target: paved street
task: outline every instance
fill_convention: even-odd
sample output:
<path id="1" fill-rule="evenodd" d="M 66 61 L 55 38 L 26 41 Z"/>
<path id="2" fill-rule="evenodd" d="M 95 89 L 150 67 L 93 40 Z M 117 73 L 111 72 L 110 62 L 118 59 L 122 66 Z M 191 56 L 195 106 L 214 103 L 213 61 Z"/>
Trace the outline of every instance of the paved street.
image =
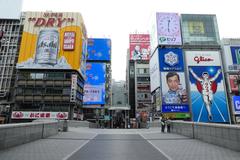
<path id="1" fill-rule="evenodd" d="M 59 159 L 68 160 L 73 160 L 77 159 L 86 160 L 121 160 L 139 160 L 143 159 L 154 160 L 166 160 L 164 159 L 174 160 L 239 160 L 240 153 L 227 149 L 182 136 L 174 134 L 164 133 L 160 133 L 160 128 L 142 129 L 111 129 L 113 130 L 104 129 L 74 128 L 70 128 L 70 131 L 65 133 L 59 133 L 58 135 L 25 144 L 5 150 L 0 151 L 0 160 L 16 160 L 20 159 L 25 160 L 61 160 Z"/>

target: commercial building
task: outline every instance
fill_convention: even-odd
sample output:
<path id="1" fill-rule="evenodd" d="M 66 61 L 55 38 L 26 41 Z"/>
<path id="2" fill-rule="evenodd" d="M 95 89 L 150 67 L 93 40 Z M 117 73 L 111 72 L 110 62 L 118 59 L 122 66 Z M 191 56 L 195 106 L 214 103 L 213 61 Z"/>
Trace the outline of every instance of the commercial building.
<path id="1" fill-rule="evenodd" d="M 119 105 L 126 106 L 127 102 L 126 86 L 126 82 L 121 80 L 122 81 L 115 81 L 113 78 L 112 83 L 112 103 L 113 107 L 115 105 Z"/>
<path id="2" fill-rule="evenodd" d="M 129 40 L 130 44 L 127 57 L 127 78 L 126 83 L 127 87 L 128 103 L 131 107 L 130 114 L 130 118 L 134 118 L 141 112 L 148 112 L 152 111 L 152 105 L 150 87 L 150 78 L 149 67 L 150 45 L 150 38 L 149 34 L 130 34 Z"/>
<path id="3" fill-rule="evenodd" d="M 240 75 L 240 39 L 225 38 L 221 40 L 222 48 L 222 54 L 224 67 L 225 79 L 226 83 L 228 96 L 229 108 L 231 112 L 231 118 L 234 124 L 235 123 L 240 123 Z"/>
<path id="4" fill-rule="evenodd" d="M 89 38 L 88 41 L 88 53 L 86 73 L 86 82 L 84 88 L 84 102 L 83 109 L 84 119 L 92 120 L 94 121 L 97 119 L 103 119 L 103 118 L 106 112 L 107 115 L 107 107 L 111 105 L 111 77 L 112 79 L 111 72 L 111 39 L 105 38 Z"/>
<path id="5" fill-rule="evenodd" d="M 228 105 L 225 92 L 225 84 L 222 65 L 221 50 L 216 15 L 189 14 L 165 13 L 157 13 L 154 20 L 153 29 L 151 36 L 154 47 L 152 45 L 152 51 L 150 63 L 151 79 L 151 89 L 156 108 L 167 117 L 174 119 L 189 119 L 191 115 L 191 120 L 198 122 L 209 122 L 230 123 Z M 160 83 L 153 81 L 160 76 Z M 161 97 L 161 101 L 159 104 L 159 95 Z M 203 84 L 208 84 L 208 86 L 203 86 Z M 220 99 L 224 100 L 223 104 Z"/>
<path id="6" fill-rule="evenodd" d="M 12 121 L 30 121 L 34 119 L 43 118 L 72 119 L 77 118 L 82 106 L 83 98 L 83 89 L 85 78 L 85 74 L 87 51 L 87 35 L 85 26 L 82 17 L 80 13 L 62 12 L 27 12 L 23 14 L 24 19 L 23 24 L 24 25 L 20 50 L 18 58 L 16 79 L 15 88 L 15 105 L 12 112 Z"/>
<path id="7" fill-rule="evenodd" d="M 16 78 L 16 64 L 18 59 L 18 55 L 19 51 L 23 28 L 23 23 L 24 19 L 21 15 L 21 11 L 22 1 L 20 0 L 14 0 L 10 2 L 2 1 L 0 3 L 1 8 L 0 13 L 0 123 L 7 123 L 10 121 L 11 113 L 11 109 L 14 105 L 14 86 Z"/>

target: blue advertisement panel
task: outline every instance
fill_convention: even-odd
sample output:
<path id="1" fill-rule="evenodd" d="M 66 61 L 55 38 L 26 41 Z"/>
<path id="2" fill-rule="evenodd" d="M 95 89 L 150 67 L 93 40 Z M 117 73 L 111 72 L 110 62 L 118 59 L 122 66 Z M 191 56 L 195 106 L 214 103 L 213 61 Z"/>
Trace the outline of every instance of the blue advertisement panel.
<path id="1" fill-rule="evenodd" d="M 240 96 L 234 96 L 232 97 L 234 108 L 234 113 L 239 115 L 240 113 Z"/>
<path id="2" fill-rule="evenodd" d="M 111 41 L 110 39 L 98 38 L 89 38 L 88 41 L 88 60 L 103 61 L 110 61 L 111 59 Z"/>
<path id="3" fill-rule="evenodd" d="M 230 47 L 232 56 L 233 64 L 240 64 L 240 47 Z"/>
<path id="4" fill-rule="evenodd" d="M 103 63 L 87 63 L 86 68 L 86 81 L 84 87 L 84 93 L 83 102 L 85 105 L 90 104 L 105 104 L 105 77 L 106 65 Z"/>
<path id="5" fill-rule="evenodd" d="M 174 48 L 166 48 L 164 49 L 159 49 L 159 57 L 160 71 L 184 71 L 183 58 L 183 56 L 182 49 Z"/>
<path id="6" fill-rule="evenodd" d="M 193 120 L 196 122 L 220 122 L 229 123 L 229 117 L 228 106 L 226 98 L 223 78 L 221 66 L 220 55 L 220 51 L 186 51 L 186 60 L 188 68 L 190 93 L 192 109 Z"/>
<path id="7" fill-rule="evenodd" d="M 185 80 L 184 69 L 183 54 L 181 49 L 175 48 L 165 48 L 163 49 L 159 49 L 159 59 L 161 75 L 161 79 L 162 99 L 162 112 L 164 113 L 173 112 L 177 113 L 178 112 L 189 112 L 188 100 L 188 96 L 186 90 L 186 84 Z"/>

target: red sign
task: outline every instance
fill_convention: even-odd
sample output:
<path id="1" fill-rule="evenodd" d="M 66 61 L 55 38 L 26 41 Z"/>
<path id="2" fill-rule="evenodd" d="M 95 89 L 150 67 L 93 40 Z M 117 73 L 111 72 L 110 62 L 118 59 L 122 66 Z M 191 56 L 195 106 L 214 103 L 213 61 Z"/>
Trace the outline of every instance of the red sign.
<path id="1" fill-rule="evenodd" d="M 194 61 L 195 61 L 199 64 L 201 62 L 215 61 L 214 60 L 214 59 L 202 56 L 196 56 L 195 58 L 194 56 Z"/>
<path id="2" fill-rule="evenodd" d="M 238 77 L 237 75 L 229 75 L 230 88 L 231 92 L 238 92 L 239 91 L 238 84 L 236 84 L 236 81 Z"/>
<path id="3" fill-rule="evenodd" d="M 65 32 L 64 33 L 63 48 L 63 50 L 67 50 L 72 51 L 75 49 L 75 39 L 76 35 L 75 32 L 71 31 L 67 31 Z"/>
<path id="4" fill-rule="evenodd" d="M 130 40 L 130 59 L 133 60 L 149 60 L 150 50 L 150 35 L 148 34 L 131 34 L 129 38 Z"/>

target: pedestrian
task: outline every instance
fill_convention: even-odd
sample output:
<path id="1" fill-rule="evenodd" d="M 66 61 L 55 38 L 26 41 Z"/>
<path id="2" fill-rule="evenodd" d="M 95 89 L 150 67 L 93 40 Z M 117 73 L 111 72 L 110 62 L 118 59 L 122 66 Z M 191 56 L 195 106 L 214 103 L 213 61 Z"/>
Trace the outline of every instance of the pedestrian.
<path id="1" fill-rule="evenodd" d="M 171 125 L 170 120 L 168 117 L 166 120 L 167 130 L 167 132 L 170 133 L 170 123 Z"/>
<path id="2" fill-rule="evenodd" d="M 161 120 L 161 132 L 164 133 L 165 129 L 165 120 L 164 116 Z"/>

